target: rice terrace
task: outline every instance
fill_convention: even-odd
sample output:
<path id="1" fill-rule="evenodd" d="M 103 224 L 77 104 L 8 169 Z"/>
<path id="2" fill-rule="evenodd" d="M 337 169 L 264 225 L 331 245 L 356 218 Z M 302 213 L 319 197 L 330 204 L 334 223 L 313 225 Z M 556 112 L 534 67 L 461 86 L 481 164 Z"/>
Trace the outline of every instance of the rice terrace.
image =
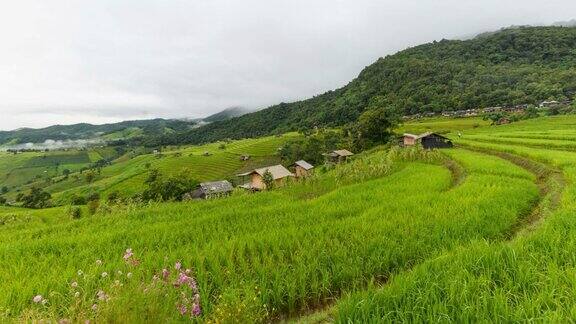
<path id="1" fill-rule="evenodd" d="M 8 5 L 10 13 L 0 12 L 0 34 L 3 40 L 0 67 L 0 323 L 506 323 L 529 322 L 560 323 L 576 321 L 576 20 L 563 16 L 576 10 L 576 3 L 563 0 L 547 5 L 515 0 L 505 4 L 486 0 L 480 10 L 471 3 L 416 1 L 417 5 L 391 1 L 311 2 L 249 0 L 245 2 L 128 1 L 121 3 L 87 0 L 64 4 L 28 0 Z"/>

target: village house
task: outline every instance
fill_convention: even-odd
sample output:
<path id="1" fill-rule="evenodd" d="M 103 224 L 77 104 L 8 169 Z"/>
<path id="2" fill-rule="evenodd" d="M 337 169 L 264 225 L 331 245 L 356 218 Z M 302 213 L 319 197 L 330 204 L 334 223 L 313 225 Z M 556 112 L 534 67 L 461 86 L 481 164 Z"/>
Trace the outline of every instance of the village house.
<path id="1" fill-rule="evenodd" d="M 303 160 L 298 160 L 300 161 L 296 161 L 294 165 L 295 175 L 297 178 L 301 178 L 306 177 L 310 175 L 314 166 Z"/>
<path id="2" fill-rule="evenodd" d="M 293 178 L 295 175 L 283 166 L 281 165 L 273 165 L 275 166 L 264 167 L 245 173 L 237 175 L 243 177 L 249 177 L 249 183 L 239 186 L 246 189 L 255 190 L 266 190 L 266 184 L 264 180 L 264 175 L 266 172 L 270 172 L 275 186 L 283 186 L 289 178 Z"/>
<path id="3" fill-rule="evenodd" d="M 228 181 L 224 180 L 224 181 L 209 182 L 201 183 L 199 184 L 198 188 L 191 193 L 191 199 L 211 199 L 223 197 L 229 195 L 233 190 L 232 184 Z"/>
<path id="4" fill-rule="evenodd" d="M 428 132 L 418 135 L 410 134 L 406 133 L 403 137 L 403 146 L 413 146 L 419 144 L 421 144 L 423 148 L 427 149 L 440 148 L 448 148 L 453 147 L 452 141 L 446 137 L 435 133 Z"/>
<path id="5" fill-rule="evenodd" d="M 354 155 L 355 154 L 345 149 L 340 149 L 342 150 L 336 150 L 329 153 L 323 155 L 327 158 L 328 163 L 329 162 L 336 163 L 346 162 L 348 158 L 349 157 Z"/>

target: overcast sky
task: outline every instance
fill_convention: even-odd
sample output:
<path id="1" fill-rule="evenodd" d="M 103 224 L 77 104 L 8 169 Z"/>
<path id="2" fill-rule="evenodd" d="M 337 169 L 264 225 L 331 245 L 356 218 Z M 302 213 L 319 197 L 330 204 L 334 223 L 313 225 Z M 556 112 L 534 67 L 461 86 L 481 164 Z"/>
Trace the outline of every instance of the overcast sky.
<path id="1" fill-rule="evenodd" d="M 306 98 L 344 85 L 379 57 L 425 42 L 447 38 L 455 38 L 510 25 L 548 23 L 576 18 L 576 1 L 572 0 L 348 0 L 242 0 L 19 0 L 2 2 L 0 9 L 0 130 L 82 122 L 99 123 L 157 117 L 202 117 L 231 106 L 260 108 L 283 101 L 287 102 Z"/>

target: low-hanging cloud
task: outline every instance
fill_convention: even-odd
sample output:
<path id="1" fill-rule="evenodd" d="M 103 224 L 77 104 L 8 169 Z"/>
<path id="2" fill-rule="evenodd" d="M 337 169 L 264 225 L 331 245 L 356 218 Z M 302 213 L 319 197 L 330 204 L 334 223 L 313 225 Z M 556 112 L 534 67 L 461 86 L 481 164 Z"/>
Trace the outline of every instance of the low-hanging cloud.
<path id="1" fill-rule="evenodd" d="M 172 118 L 205 116 L 231 106 L 241 106 L 255 109 L 283 101 L 299 100 L 344 85 L 377 58 L 417 44 L 443 38 L 455 38 L 510 25 L 545 24 L 571 19 L 576 7 L 576 2 L 564 0 L 542 2 L 533 0 L 488 1 L 446 0 L 371 1 L 297 0 L 268 1 L 182 0 L 90 0 L 66 1 L 22 0 L 3 5 L 0 18 L 0 129 L 84 122 L 100 123 L 130 119 L 159 117 Z"/>

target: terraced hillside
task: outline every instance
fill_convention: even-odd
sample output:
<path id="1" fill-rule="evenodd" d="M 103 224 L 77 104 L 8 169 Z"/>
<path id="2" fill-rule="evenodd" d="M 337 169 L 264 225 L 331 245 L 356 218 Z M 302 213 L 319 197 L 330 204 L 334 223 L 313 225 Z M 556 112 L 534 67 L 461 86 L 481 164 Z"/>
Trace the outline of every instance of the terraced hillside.
<path id="1" fill-rule="evenodd" d="M 576 152 L 573 145 L 576 119 L 573 115 L 532 120 L 509 125 L 479 129 L 467 132 L 458 143 L 467 149 L 508 158 L 532 168 L 540 177 L 541 189 L 541 202 L 529 219 L 516 234 L 505 240 L 473 240 L 469 243 L 415 267 L 413 271 L 400 274 L 385 285 L 375 285 L 366 291 L 351 294 L 340 301 L 335 309 L 336 319 L 341 322 L 358 321 L 434 321 L 476 322 L 480 321 L 517 322 L 531 321 L 562 322 L 574 318 L 575 300 L 575 288 L 574 272 L 576 261 L 573 252 L 576 246 Z"/>
<path id="2" fill-rule="evenodd" d="M 295 134 L 287 134 L 281 137 L 268 137 L 257 139 L 248 139 L 226 143 L 216 143 L 200 146 L 169 147 L 158 154 L 139 154 L 131 151 L 115 159 L 112 163 L 101 168 L 92 182 L 88 182 L 81 170 L 94 163 L 114 156 L 114 149 L 110 147 L 92 149 L 85 151 L 58 151 L 42 153 L 29 152 L 16 155 L 1 152 L 0 159 L 0 186 L 8 186 L 10 190 L 6 197 L 13 199 L 18 192 L 25 191 L 33 186 L 39 186 L 51 193 L 56 204 L 67 204 L 72 195 L 84 196 L 95 192 L 105 196 L 115 191 L 126 197 L 140 192 L 150 169 L 156 169 L 166 174 L 175 174 L 184 170 L 200 181 L 218 180 L 232 178 L 238 173 L 247 169 L 280 162 L 275 153 L 282 144 L 299 135 Z M 240 161 L 241 155 L 251 155 L 251 161 Z M 69 176 L 62 176 L 65 169 L 71 170 Z M 210 156 L 203 156 L 208 151 Z"/>
<path id="3" fill-rule="evenodd" d="M 293 183 L 287 187 L 254 195 L 238 192 L 229 198 L 214 201 L 117 206 L 80 219 L 71 220 L 65 207 L 34 211 L 11 208 L 0 209 L 0 268 L 7 270 L 0 272 L 0 320 L 60 319 L 135 322 L 181 321 L 254 322 L 289 320 L 352 322 L 430 322 L 523 321 L 536 320 L 560 322 L 573 318 L 576 259 L 572 252 L 576 247 L 576 186 L 576 151 L 570 150 L 576 116 L 539 118 L 503 126 L 465 127 L 460 120 L 449 126 L 464 136 L 453 136 L 458 148 L 433 152 L 395 148 L 360 154 L 350 163 L 322 171 L 306 181 Z M 217 145 L 164 151 L 163 158 L 147 157 L 160 165 L 173 154 L 207 159 L 245 153 L 254 144 L 251 154 L 267 156 L 259 139 L 229 144 L 221 151 Z M 137 157 L 122 163 L 146 164 Z M 206 149 L 215 153 L 210 157 L 200 156 Z M 44 303 L 31 300 L 38 295 Z"/>

